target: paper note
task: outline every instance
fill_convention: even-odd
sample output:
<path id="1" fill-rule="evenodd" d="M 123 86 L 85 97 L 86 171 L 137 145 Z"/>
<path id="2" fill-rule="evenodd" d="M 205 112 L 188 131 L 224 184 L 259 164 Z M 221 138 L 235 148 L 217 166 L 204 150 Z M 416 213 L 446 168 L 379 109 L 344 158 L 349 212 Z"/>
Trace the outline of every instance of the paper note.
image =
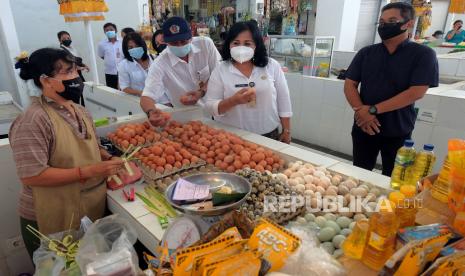
<path id="1" fill-rule="evenodd" d="M 202 185 L 195 184 L 187 181 L 181 178 L 177 181 L 173 196 L 173 200 L 179 201 L 186 200 L 200 200 L 208 198 L 210 193 L 209 192 L 209 188 L 210 188 L 208 184 Z"/>

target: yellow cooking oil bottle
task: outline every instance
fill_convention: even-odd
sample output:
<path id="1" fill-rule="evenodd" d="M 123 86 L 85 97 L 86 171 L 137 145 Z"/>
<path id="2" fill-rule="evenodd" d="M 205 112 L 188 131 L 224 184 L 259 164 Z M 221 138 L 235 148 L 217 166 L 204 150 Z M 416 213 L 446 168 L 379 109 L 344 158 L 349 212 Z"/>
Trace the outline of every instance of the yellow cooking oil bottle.
<path id="1" fill-rule="evenodd" d="M 434 182 L 431 189 L 431 193 L 432 197 L 444 203 L 447 203 L 448 201 L 450 176 L 450 172 L 451 168 L 450 161 L 448 156 L 447 155 L 444 161 L 443 166 L 437 178 Z"/>
<path id="2" fill-rule="evenodd" d="M 410 184 L 410 181 L 412 172 L 412 168 L 414 163 L 416 152 L 413 146 L 414 142 L 411 140 L 406 140 L 403 147 L 400 148 L 397 153 L 393 170 L 391 176 L 391 187 L 396 190 L 400 189 L 400 186 Z"/>
<path id="3" fill-rule="evenodd" d="M 395 204 L 386 198 L 378 202 L 379 211 L 374 213 L 369 220 L 369 227 L 366 245 L 363 252 L 362 261 L 363 263 L 372 269 L 378 271 L 383 267 L 385 263 L 395 252 L 396 238 L 397 231 L 399 227 L 399 221 L 395 212 Z"/>
<path id="4" fill-rule="evenodd" d="M 410 180 L 410 184 L 416 186 L 418 181 L 423 178 L 431 174 L 431 173 L 436 161 L 436 157 L 433 151 L 435 146 L 431 144 L 425 144 L 422 150 L 416 154 L 416 155 L 412 170 L 412 176 Z"/>
<path id="5" fill-rule="evenodd" d="M 362 257 L 365 246 L 369 228 L 369 223 L 367 219 L 363 219 L 356 222 L 353 228 L 351 233 L 343 243 L 342 248 L 345 256 L 354 259 L 361 259 Z"/>
<path id="6" fill-rule="evenodd" d="M 415 201 L 416 191 L 416 187 L 412 185 L 405 185 L 400 187 L 400 191 L 391 192 L 389 195 L 389 200 L 394 203 L 396 208 L 395 212 L 399 221 L 399 228 L 409 227 L 415 225 L 416 216 L 418 209 L 418 207 Z"/>

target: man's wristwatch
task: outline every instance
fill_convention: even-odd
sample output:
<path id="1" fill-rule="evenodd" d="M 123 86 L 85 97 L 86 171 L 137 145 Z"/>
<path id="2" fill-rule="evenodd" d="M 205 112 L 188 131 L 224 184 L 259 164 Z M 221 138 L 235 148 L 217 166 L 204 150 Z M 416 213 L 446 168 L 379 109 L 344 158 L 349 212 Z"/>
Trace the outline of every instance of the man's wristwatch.
<path id="1" fill-rule="evenodd" d="M 376 106 L 375 105 L 371 105 L 373 106 L 370 106 L 368 111 L 369 113 L 369 114 L 373 115 L 377 115 L 378 111 Z"/>
<path id="2" fill-rule="evenodd" d="M 156 110 L 152 108 L 153 109 L 150 109 L 145 112 L 148 118 L 150 118 L 150 113 L 154 111 L 156 111 Z"/>

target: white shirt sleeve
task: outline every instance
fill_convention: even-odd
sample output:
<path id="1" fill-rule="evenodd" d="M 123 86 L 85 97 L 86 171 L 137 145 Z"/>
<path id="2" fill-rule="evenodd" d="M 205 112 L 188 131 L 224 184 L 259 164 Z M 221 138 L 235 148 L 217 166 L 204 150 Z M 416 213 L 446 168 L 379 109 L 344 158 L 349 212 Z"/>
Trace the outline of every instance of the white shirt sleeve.
<path id="1" fill-rule="evenodd" d="M 103 59 L 104 57 L 104 47 L 102 42 L 101 41 L 98 45 L 97 54 L 99 57 Z"/>
<path id="2" fill-rule="evenodd" d="M 287 81 L 279 63 L 273 59 L 270 58 L 269 62 L 273 69 L 274 73 L 275 82 L 275 86 L 277 93 L 277 98 L 278 114 L 280 118 L 292 117 L 292 109 L 289 90 L 288 86 Z"/>
<path id="3" fill-rule="evenodd" d="M 163 84 L 163 80 L 164 72 L 157 63 L 154 63 L 150 66 L 149 71 L 145 82 L 145 86 L 142 93 L 142 96 L 146 96 L 151 98 L 155 101 L 159 98 L 161 98 L 166 90 Z"/>
<path id="4" fill-rule="evenodd" d="M 221 60 L 221 56 L 216 47 L 214 43 L 210 38 L 206 38 L 206 42 L 209 55 L 208 57 L 209 59 L 208 64 L 211 72 L 218 66 Z"/>
<path id="5" fill-rule="evenodd" d="M 224 87 L 220 71 L 221 66 L 217 66 L 211 75 L 209 81 L 208 85 L 207 92 L 203 98 L 205 103 L 204 106 L 209 113 L 214 116 L 221 116 L 218 111 L 218 107 L 221 101 L 224 100 Z"/>
<path id="6" fill-rule="evenodd" d="M 127 61 L 123 60 L 122 61 L 118 63 L 118 78 L 120 90 L 123 90 L 129 87 L 131 82 L 130 79 L 130 75 L 127 69 L 126 62 Z"/>

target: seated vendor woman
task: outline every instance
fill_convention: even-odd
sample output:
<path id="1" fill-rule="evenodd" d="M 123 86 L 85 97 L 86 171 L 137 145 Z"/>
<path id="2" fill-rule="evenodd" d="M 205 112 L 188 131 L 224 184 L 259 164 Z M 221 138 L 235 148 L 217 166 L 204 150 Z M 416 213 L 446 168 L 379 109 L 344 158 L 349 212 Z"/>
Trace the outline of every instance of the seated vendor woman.
<path id="1" fill-rule="evenodd" d="M 205 96 L 205 108 L 213 115 L 215 120 L 225 124 L 233 126 L 287 143 L 291 142 L 290 125 L 290 118 L 292 114 L 291 104 L 288 86 L 283 72 L 279 63 L 275 60 L 268 57 L 264 43 L 256 24 L 249 22 L 239 22 L 232 26 L 225 41 L 221 54 L 223 61 L 213 72 L 210 78 L 207 92 Z M 282 132 L 278 133 L 281 125 Z"/>
<path id="2" fill-rule="evenodd" d="M 106 186 L 104 180 L 109 176 L 122 172 L 123 164 L 121 159 L 112 157 L 109 153 L 99 147 L 98 140 L 91 115 L 85 108 L 71 101 L 75 88 L 83 90 L 83 83 L 77 72 L 73 56 L 61 49 L 44 48 L 36 51 L 28 58 L 21 59 L 17 65 L 20 69 L 20 77 L 26 81 L 32 103 L 12 124 L 9 134 L 10 142 L 19 177 L 23 185 L 19 198 L 19 212 L 22 236 L 30 256 L 40 244 L 39 240 L 26 229 L 26 225 L 31 225 L 46 235 L 66 230 L 70 228 L 79 229 L 81 217 L 88 216 L 92 221 L 101 218 L 104 214 L 106 199 Z"/>

